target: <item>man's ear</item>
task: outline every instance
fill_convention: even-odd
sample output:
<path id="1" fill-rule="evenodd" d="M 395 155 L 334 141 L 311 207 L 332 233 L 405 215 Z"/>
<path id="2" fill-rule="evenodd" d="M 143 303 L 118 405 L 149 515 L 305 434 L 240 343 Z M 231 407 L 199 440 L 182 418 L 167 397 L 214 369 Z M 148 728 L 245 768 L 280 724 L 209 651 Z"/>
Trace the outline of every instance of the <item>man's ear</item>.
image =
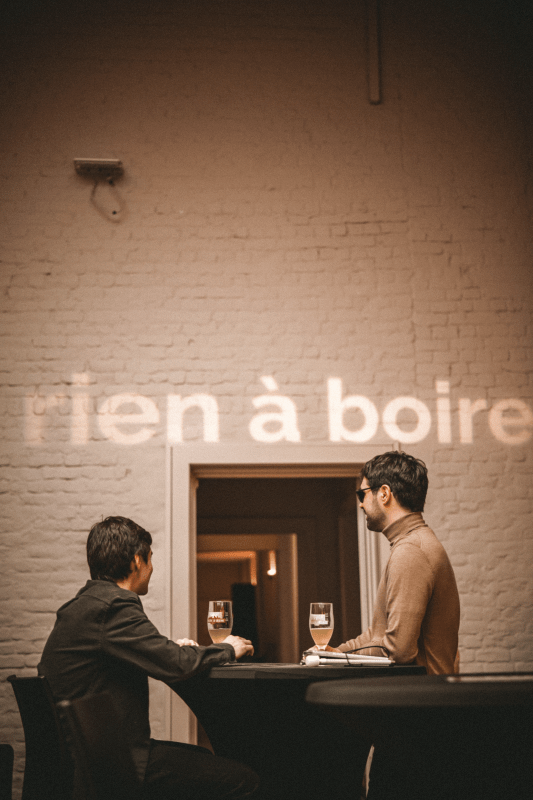
<path id="1" fill-rule="evenodd" d="M 387 506 L 391 504 L 393 497 L 392 491 L 388 485 L 383 484 L 378 491 L 379 496 L 383 505 Z"/>
<path id="2" fill-rule="evenodd" d="M 139 570 L 141 566 L 141 558 L 139 554 L 135 554 L 133 559 L 130 564 L 130 574 Z"/>

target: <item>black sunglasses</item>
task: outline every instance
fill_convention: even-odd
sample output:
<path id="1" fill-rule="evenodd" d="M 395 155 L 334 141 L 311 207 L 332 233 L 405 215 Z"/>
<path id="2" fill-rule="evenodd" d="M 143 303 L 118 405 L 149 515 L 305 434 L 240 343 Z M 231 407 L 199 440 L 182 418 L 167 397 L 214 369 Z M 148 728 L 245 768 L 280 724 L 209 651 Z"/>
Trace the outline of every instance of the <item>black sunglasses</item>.
<path id="1" fill-rule="evenodd" d="M 370 490 L 372 490 L 372 487 L 366 487 L 368 488 L 356 490 L 356 494 L 361 504 L 362 502 L 363 504 L 365 497 L 365 493 Z"/>

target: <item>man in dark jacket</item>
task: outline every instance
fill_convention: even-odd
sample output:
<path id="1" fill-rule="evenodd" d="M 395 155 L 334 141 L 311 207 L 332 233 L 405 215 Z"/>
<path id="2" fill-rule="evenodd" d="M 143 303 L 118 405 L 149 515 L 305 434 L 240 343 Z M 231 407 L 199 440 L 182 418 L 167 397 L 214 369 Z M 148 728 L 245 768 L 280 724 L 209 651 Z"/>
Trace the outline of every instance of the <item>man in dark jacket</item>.
<path id="1" fill-rule="evenodd" d="M 56 623 L 44 648 L 38 671 L 47 678 L 56 701 L 75 699 L 103 692 L 110 692 L 119 712 L 140 780 L 143 784 L 143 800 L 200 800 L 215 797 L 236 800 L 253 796 L 259 781 L 255 773 L 239 763 L 218 757 L 198 746 L 151 740 L 149 720 L 148 675 L 171 686 L 214 665 L 221 665 L 253 652 L 252 643 L 237 636 L 229 636 L 220 644 L 203 647 L 188 639 L 180 639 L 176 643 L 161 635 L 145 615 L 139 595 L 146 595 L 153 568 L 151 561 L 151 535 L 131 520 L 121 517 L 109 517 L 91 528 L 87 543 L 87 556 L 91 578 L 75 597 L 58 610 Z"/>

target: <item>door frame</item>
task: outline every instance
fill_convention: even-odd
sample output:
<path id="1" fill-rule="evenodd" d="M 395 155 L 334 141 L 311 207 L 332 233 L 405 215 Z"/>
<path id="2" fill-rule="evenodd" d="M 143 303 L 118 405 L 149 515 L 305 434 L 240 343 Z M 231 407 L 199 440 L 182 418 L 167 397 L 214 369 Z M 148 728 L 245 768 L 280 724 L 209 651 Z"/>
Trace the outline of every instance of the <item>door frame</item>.
<path id="1" fill-rule="evenodd" d="M 329 478 L 358 477 L 363 464 L 377 454 L 398 448 L 398 443 L 389 442 L 369 445 L 258 445 L 252 444 L 232 445 L 193 443 L 167 446 L 167 503 L 165 548 L 167 568 L 167 589 L 165 601 L 169 634 L 171 639 L 187 636 L 194 638 L 196 627 L 196 544 L 197 526 L 196 491 L 199 478 Z M 368 626 L 386 551 L 381 545 L 377 536 L 367 530 L 363 513 L 358 513 L 358 539 L 360 558 L 361 613 L 363 630 Z M 195 718 L 176 694 L 172 692 L 165 723 L 170 738 L 186 742 L 195 740 L 196 732 Z"/>

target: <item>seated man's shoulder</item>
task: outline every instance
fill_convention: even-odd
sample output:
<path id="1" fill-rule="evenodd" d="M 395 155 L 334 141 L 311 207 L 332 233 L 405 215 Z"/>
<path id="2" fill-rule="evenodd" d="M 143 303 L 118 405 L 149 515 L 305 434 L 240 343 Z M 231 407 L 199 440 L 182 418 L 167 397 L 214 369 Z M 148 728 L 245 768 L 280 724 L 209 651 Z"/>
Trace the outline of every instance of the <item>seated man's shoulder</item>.
<path id="1" fill-rule="evenodd" d="M 100 604 L 108 605 L 117 603 L 124 604 L 141 605 L 139 598 L 134 592 L 122 588 L 113 582 L 106 580 L 89 580 L 83 588 L 79 591 L 74 600 L 90 602 Z"/>

